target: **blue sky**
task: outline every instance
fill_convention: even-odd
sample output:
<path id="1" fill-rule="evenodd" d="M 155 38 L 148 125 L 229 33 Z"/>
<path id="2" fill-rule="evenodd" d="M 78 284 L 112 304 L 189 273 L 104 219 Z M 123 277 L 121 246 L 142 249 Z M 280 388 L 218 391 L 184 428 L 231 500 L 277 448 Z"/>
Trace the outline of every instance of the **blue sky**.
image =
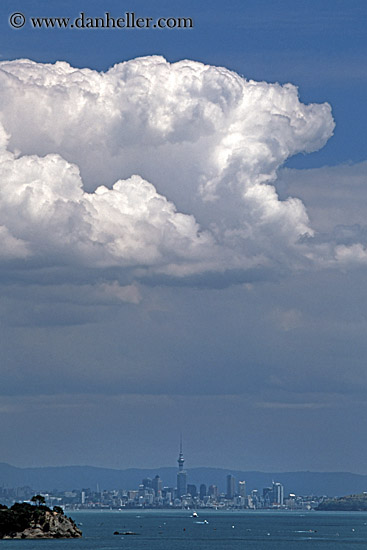
<path id="1" fill-rule="evenodd" d="M 184 435 L 187 467 L 205 465 L 257 470 L 345 470 L 366 473 L 364 428 L 355 424 L 367 411 L 365 362 L 366 188 L 366 2 L 354 0 L 166 2 L 32 1 L 3 1 L 0 10 L 0 108 L 3 190 L 0 197 L 2 258 L 0 280 L 3 290 L 0 304 L 2 376 L 0 436 L 4 444 L 0 461 L 21 465 L 88 464 L 115 467 L 174 465 L 180 430 Z M 82 10 L 89 17 L 120 16 L 129 11 L 145 17 L 193 17 L 194 29 L 138 30 L 64 30 L 30 28 L 29 17 L 77 17 Z M 25 14 L 28 23 L 18 31 L 9 26 L 9 16 L 16 11 Z M 113 69 L 102 83 L 98 73 L 143 55 L 148 60 Z M 90 72 L 41 67 L 61 60 Z M 190 61 L 227 69 L 257 83 L 252 88 L 227 70 L 205 68 Z M 299 102 L 293 89 L 275 84 L 298 86 Z M 149 56 L 163 56 L 171 65 L 165 64 Z M 19 58 L 30 59 L 37 64 L 20 64 Z"/>

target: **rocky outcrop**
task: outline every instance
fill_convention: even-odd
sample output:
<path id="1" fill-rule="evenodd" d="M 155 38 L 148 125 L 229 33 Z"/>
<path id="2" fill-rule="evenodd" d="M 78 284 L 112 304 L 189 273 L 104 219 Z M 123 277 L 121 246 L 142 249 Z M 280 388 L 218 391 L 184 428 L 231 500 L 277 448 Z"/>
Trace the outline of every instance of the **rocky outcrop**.
<path id="1" fill-rule="evenodd" d="M 0 509 L 0 538 L 5 539 L 36 539 L 77 538 L 83 535 L 72 519 L 67 517 L 60 508 L 52 510 L 45 506 L 37 507 L 24 503 L 14 505 L 11 509 L 4 508 Z"/>

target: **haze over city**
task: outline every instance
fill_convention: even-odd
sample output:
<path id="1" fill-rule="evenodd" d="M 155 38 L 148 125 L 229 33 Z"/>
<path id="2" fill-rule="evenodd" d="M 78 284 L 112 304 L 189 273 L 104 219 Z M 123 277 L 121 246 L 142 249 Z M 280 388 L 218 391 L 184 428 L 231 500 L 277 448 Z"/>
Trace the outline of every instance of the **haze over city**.
<path id="1" fill-rule="evenodd" d="M 191 29 L 32 29 L 30 17 L 77 17 L 82 10 L 96 18 L 107 9 L 97 1 L 36 2 L 3 0 L 0 10 L 0 320 L 1 326 L 0 461 L 21 467 L 84 464 L 114 468 L 174 466 L 182 432 L 187 467 L 204 466 L 267 471 L 346 471 L 365 474 L 366 437 L 363 421 L 366 414 L 366 195 L 366 3 L 361 0 L 239 1 L 201 3 L 189 2 L 109 1 L 108 12 L 117 17 L 128 11 L 147 17 L 191 17 L 194 23 Z M 27 24 L 16 30 L 8 24 L 14 10 L 25 15 Z"/>

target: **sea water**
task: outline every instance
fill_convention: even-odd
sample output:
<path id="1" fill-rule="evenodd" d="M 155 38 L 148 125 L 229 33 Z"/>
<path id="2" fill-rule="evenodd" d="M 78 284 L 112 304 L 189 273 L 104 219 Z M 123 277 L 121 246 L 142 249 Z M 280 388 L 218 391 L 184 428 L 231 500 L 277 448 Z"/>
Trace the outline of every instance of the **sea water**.
<path id="1" fill-rule="evenodd" d="M 126 510 L 122 511 L 104 511 L 72 512 L 68 514 L 76 521 L 83 533 L 83 538 L 70 540 L 42 540 L 0 541 L 0 550 L 14 550 L 20 548 L 26 550 L 118 550 L 243 550 L 247 548 L 254 550 L 300 550 L 304 549 L 321 550 L 349 550 L 367 548 L 367 513 L 359 512 L 299 512 L 277 511 L 216 511 L 198 510 L 198 517 L 192 517 L 192 512 L 186 511 Z M 127 532 L 135 533 L 128 536 Z M 121 534 L 115 535 L 116 530 Z"/>

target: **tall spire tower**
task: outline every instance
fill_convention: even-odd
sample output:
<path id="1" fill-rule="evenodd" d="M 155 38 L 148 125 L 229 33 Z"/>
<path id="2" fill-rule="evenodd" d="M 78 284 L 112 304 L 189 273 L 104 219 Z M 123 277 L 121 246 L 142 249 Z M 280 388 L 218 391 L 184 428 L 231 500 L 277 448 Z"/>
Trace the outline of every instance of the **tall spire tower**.
<path id="1" fill-rule="evenodd" d="M 184 461 L 185 461 L 183 456 L 182 445 L 182 432 L 180 435 L 180 449 L 179 456 L 177 461 L 179 466 L 179 471 L 183 471 Z"/>
<path id="2" fill-rule="evenodd" d="M 185 460 L 184 460 L 182 448 L 182 433 L 180 436 L 180 447 L 179 456 L 177 462 L 178 462 L 179 470 L 177 473 L 177 498 L 180 499 L 187 493 L 187 473 L 183 470 Z"/>

